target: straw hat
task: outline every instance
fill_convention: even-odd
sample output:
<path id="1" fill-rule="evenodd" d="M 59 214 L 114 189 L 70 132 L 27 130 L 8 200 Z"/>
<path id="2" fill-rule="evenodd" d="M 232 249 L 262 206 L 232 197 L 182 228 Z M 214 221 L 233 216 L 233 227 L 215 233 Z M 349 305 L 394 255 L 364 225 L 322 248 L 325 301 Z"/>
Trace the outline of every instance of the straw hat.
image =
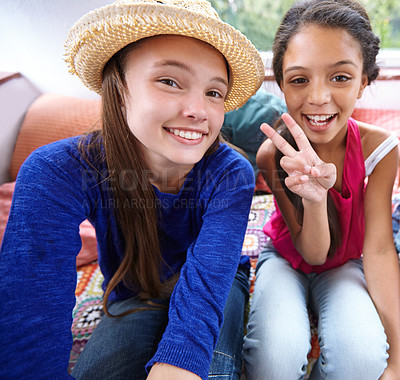
<path id="1" fill-rule="evenodd" d="M 209 2 L 205 0 L 119 0 L 114 3 L 90 12 L 77 21 L 70 31 L 65 44 L 66 52 L 66 60 L 72 73 L 76 74 L 86 86 L 97 93 L 101 92 L 102 74 L 103 68 L 107 62 L 114 54 L 125 46 L 140 39 L 152 36 L 166 34 L 181 35 L 191 37 L 207 42 L 221 52 L 230 66 L 231 88 L 225 102 L 225 112 L 241 107 L 260 87 L 264 78 L 264 64 L 254 45 L 241 33 L 233 27 L 221 20 Z"/>

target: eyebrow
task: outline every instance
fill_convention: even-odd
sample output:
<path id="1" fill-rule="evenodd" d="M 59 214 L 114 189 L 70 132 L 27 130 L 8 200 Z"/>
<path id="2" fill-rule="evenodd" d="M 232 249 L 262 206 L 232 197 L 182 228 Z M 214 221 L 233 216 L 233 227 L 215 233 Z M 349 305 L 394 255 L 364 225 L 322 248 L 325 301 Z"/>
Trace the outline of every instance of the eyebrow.
<path id="1" fill-rule="evenodd" d="M 332 67 L 336 67 L 344 65 L 351 65 L 357 68 L 359 67 L 352 61 L 350 60 L 341 60 L 343 61 L 339 61 L 333 64 Z M 302 66 L 292 66 L 285 70 L 284 73 L 287 73 L 292 71 L 301 70 L 306 70 L 306 68 Z"/>
<path id="2" fill-rule="evenodd" d="M 162 60 L 164 61 L 159 61 L 154 64 L 154 67 L 175 67 L 186 71 L 191 74 L 195 74 L 192 68 L 188 65 L 179 61 L 171 60 Z M 218 76 L 211 78 L 211 81 L 216 81 L 221 83 L 229 87 L 229 85 L 227 81 L 223 78 Z"/>

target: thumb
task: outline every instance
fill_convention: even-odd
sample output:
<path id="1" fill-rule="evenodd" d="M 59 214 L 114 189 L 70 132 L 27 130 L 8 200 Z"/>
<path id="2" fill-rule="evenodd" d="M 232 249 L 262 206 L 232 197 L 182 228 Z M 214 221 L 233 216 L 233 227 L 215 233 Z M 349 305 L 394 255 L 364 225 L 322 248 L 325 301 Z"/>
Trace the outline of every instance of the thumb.
<path id="1" fill-rule="evenodd" d="M 311 172 L 310 175 L 316 178 L 318 178 L 318 180 L 324 187 L 328 189 L 332 187 L 335 183 L 336 181 L 337 173 L 336 166 L 332 163 L 322 163 L 311 168 Z"/>

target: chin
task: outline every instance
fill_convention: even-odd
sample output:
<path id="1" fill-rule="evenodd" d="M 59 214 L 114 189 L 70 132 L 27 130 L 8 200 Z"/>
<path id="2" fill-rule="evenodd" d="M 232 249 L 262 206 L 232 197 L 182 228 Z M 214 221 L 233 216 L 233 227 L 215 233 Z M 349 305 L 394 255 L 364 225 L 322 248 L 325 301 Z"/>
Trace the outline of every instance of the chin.
<path id="1" fill-rule="evenodd" d="M 173 162 L 177 165 L 187 166 L 190 165 L 194 165 L 200 161 L 203 158 L 204 154 L 200 155 L 199 155 L 187 157 L 176 157 L 170 160 Z"/>

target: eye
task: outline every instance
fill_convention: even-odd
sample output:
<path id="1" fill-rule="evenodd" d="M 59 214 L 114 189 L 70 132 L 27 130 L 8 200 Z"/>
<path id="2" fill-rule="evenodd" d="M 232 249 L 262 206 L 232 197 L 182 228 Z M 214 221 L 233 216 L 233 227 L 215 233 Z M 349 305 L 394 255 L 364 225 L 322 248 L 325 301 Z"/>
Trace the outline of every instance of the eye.
<path id="1" fill-rule="evenodd" d="M 334 77 L 333 77 L 332 81 L 337 82 L 346 82 L 352 79 L 344 75 L 338 75 Z"/>
<path id="2" fill-rule="evenodd" d="M 209 91 L 205 94 L 208 96 L 215 98 L 224 98 L 224 96 L 219 91 L 211 90 L 213 91 Z"/>
<path id="3" fill-rule="evenodd" d="M 308 82 L 309 81 L 305 78 L 301 77 L 302 78 L 295 78 L 290 80 L 289 83 L 294 84 L 304 84 Z"/>
<path id="4" fill-rule="evenodd" d="M 169 78 L 162 78 L 164 79 L 160 79 L 159 81 L 164 84 L 171 87 L 175 87 L 178 88 L 178 87 L 177 83 L 173 80 Z"/>

